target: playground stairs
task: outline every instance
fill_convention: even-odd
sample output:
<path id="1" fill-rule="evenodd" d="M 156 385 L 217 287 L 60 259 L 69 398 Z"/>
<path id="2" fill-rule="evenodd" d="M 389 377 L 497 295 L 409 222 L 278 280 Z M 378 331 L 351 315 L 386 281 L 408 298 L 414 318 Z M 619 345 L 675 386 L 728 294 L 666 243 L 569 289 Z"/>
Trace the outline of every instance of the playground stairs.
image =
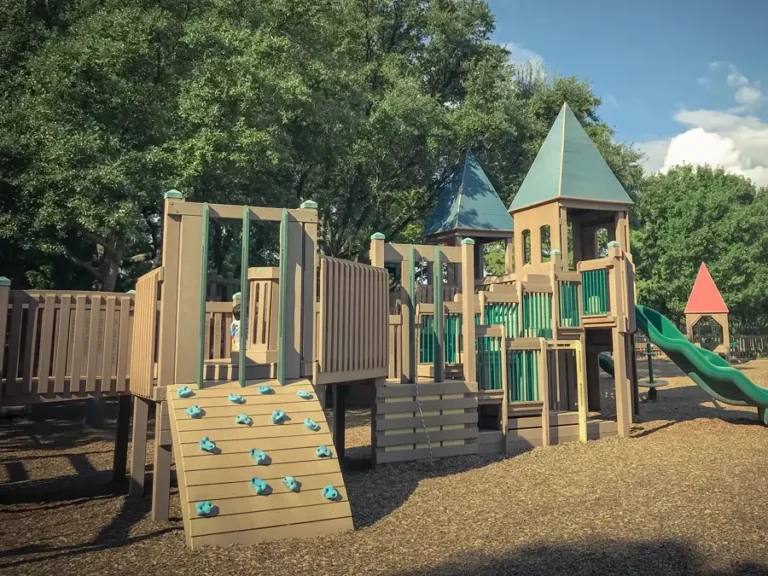
<path id="1" fill-rule="evenodd" d="M 305 379 L 281 386 L 274 380 L 249 382 L 246 387 L 240 387 L 237 382 L 209 383 L 202 390 L 189 385 L 193 394 L 185 399 L 179 396 L 179 386 L 168 387 L 169 416 L 187 545 L 195 549 L 208 545 L 248 544 L 261 541 L 331 534 L 353 529 L 348 498 L 328 425 L 312 385 Z M 259 477 L 267 486 L 265 493 L 259 495 L 251 481 Z M 267 459 L 259 465 L 254 458 L 253 449 L 266 453 Z M 273 423 L 272 417 L 275 410 L 284 411 L 285 417 L 281 423 Z M 283 480 L 287 477 L 295 478 L 298 488 L 292 491 Z M 339 494 L 334 500 L 328 499 L 326 489 L 330 484 Z M 329 447 L 330 455 L 324 458 L 318 455 L 319 446 Z M 308 417 L 317 424 L 316 430 L 311 430 L 304 422 Z M 251 423 L 237 423 L 238 416 L 245 414 Z M 203 449 L 204 437 L 214 443 L 207 451 Z M 195 405 L 200 409 L 195 418 L 188 413 Z M 229 394 L 240 396 L 242 403 L 233 402 Z M 265 386 L 271 387 L 271 393 L 263 393 L 258 390 Z"/>

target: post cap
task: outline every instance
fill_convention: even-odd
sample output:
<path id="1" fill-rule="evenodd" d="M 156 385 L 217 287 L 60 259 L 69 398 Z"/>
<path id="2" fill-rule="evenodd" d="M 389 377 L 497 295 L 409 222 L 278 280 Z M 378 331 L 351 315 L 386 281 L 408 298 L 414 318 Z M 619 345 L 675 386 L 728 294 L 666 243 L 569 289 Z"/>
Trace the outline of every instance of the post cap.
<path id="1" fill-rule="evenodd" d="M 8 278 L 4 276 L 0 276 L 0 286 L 4 287 L 12 285 L 11 284 L 11 280 Z"/>
<path id="2" fill-rule="evenodd" d="M 135 294 L 136 292 L 136 291 L 132 289 L 132 290 L 127 291 L 128 294 Z"/>
<path id="3" fill-rule="evenodd" d="M 470 238 L 463 238 L 461 242 L 462 245 L 466 244 L 467 245 L 474 245 L 475 243 L 474 239 Z"/>
<path id="4" fill-rule="evenodd" d="M 242 296 L 241 292 L 236 292 L 238 293 L 233 294 L 232 298 L 233 302 L 241 301 L 242 297 Z"/>
<path id="5" fill-rule="evenodd" d="M 377 232 L 373 234 L 370 236 L 371 240 L 385 240 L 385 236 L 383 233 Z"/>
<path id="6" fill-rule="evenodd" d="M 300 206 L 300 208 L 305 209 L 317 209 L 318 205 L 315 201 L 311 200 L 307 200 L 303 202 L 302 202 Z"/>
<path id="7" fill-rule="evenodd" d="M 164 197 L 166 199 L 183 199 L 183 196 L 181 192 L 175 189 L 172 189 L 165 192 Z"/>
<path id="8" fill-rule="evenodd" d="M 557 249 L 555 249 L 550 251 L 550 255 L 553 256 L 559 256 L 561 255 L 561 251 Z"/>
<path id="9" fill-rule="evenodd" d="M 607 245 L 608 248 L 616 248 L 620 247 L 620 243 L 617 241 L 609 241 Z"/>

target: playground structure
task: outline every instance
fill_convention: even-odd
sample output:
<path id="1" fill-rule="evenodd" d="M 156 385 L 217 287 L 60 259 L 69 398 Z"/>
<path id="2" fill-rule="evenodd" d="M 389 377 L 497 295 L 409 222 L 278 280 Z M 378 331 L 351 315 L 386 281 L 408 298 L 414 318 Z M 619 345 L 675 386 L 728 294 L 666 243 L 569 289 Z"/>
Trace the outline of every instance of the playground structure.
<path id="1" fill-rule="evenodd" d="M 700 340 L 695 333 L 696 324 L 705 319 L 710 318 L 720 327 L 722 333 L 718 343 L 713 349 L 715 353 L 723 355 L 727 360 L 730 350 L 729 324 L 728 320 L 729 310 L 707 268 L 706 264 L 702 263 L 698 272 L 696 280 L 692 289 L 685 309 L 686 333 L 688 338 L 692 343 Z"/>
<path id="2" fill-rule="evenodd" d="M 2 406 L 116 395 L 120 398 L 115 470 L 124 475 L 130 400 L 134 397 L 130 493 L 143 494 L 148 420 L 152 406 L 155 413 L 152 513 L 155 520 L 167 520 L 173 451 L 187 543 L 191 548 L 333 533 L 353 528 L 340 465 L 344 452 L 345 402 L 350 389 L 372 387 L 371 454 L 374 464 L 480 453 L 508 453 L 519 449 L 614 436 L 627 437 L 638 402 L 634 333 L 637 326 L 714 397 L 757 406 L 763 420 L 767 401 L 728 368 L 684 346 L 661 320 L 635 304 L 634 273 L 629 244 L 628 209 L 631 201 L 570 110 L 564 106 L 512 205 L 506 210 L 471 153 L 464 156 L 446 185 L 427 229 L 432 244 L 389 244 L 381 233 L 371 236 L 370 265 L 317 255 L 317 211 L 314 202 L 304 202 L 298 210 L 186 202 L 178 191 L 165 193 L 162 266 L 139 278 L 135 294 L 11 291 L 5 282 L 0 287 L 0 349 Z M 239 346 L 232 352 L 228 328 L 233 315 L 232 287 L 224 294 L 211 290 L 208 275 L 208 227 L 211 219 L 234 220 L 242 225 Z M 279 267 L 250 267 L 248 240 L 252 223 L 262 221 L 280 222 Z M 616 408 L 604 404 L 599 386 L 600 353 L 612 353 Z M 505 242 L 505 274 L 485 276 L 483 243 Z M 333 429 L 325 419 L 325 387 L 332 387 Z M 597 242 L 603 230 L 608 244 Z"/>

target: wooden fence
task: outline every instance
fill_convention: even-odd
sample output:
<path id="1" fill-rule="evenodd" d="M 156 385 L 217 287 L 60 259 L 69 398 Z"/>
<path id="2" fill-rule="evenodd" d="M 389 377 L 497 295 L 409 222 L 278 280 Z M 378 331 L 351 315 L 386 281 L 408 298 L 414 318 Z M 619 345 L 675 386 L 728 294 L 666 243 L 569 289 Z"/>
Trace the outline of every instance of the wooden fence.
<path id="1" fill-rule="evenodd" d="M 16 405 L 127 392 L 129 387 L 134 294 L 67 291 L 11 291 L 6 287 L 0 287 L 0 402 L 4 405 Z"/>
<path id="2" fill-rule="evenodd" d="M 366 379 L 388 377 L 388 276 L 385 269 L 323 256 L 320 260 L 320 327 L 318 331 L 318 371 L 316 384 L 335 383 Z"/>

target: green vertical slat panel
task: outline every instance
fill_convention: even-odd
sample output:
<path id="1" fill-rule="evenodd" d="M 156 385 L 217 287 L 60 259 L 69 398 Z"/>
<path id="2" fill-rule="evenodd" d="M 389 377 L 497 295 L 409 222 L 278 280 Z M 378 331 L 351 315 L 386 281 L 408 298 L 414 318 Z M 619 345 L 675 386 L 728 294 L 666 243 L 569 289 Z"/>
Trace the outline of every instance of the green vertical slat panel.
<path id="1" fill-rule="evenodd" d="M 210 215 L 208 203 L 204 203 L 202 211 L 202 228 L 201 266 L 200 289 L 200 300 L 199 304 L 200 312 L 199 337 L 197 376 L 197 384 L 198 388 L 203 388 L 204 367 L 205 355 L 205 315 L 207 291 L 208 246 L 209 238 L 209 215 Z"/>
<path id="2" fill-rule="evenodd" d="M 285 207 L 282 211 L 280 230 L 280 249 L 279 260 L 280 264 L 279 275 L 279 299 L 278 322 L 278 347 L 277 370 L 277 380 L 280 385 L 285 385 L 286 352 L 287 353 L 285 342 L 285 326 L 288 307 L 287 297 L 288 279 L 288 213 Z"/>
<path id="3" fill-rule="evenodd" d="M 241 387 L 245 387 L 246 383 L 246 355 L 247 335 L 249 312 L 248 308 L 249 302 L 249 286 L 248 275 L 249 253 L 250 223 L 250 212 L 248 206 L 243 206 L 241 249 L 241 302 L 240 325 L 238 361 L 238 380 Z"/>
<path id="4" fill-rule="evenodd" d="M 415 383 L 417 376 L 417 370 L 416 366 L 417 356 L 417 343 L 415 337 L 415 293 L 416 289 L 415 280 L 415 250 L 412 244 L 408 248 L 408 255 L 409 261 L 407 282 L 410 296 L 409 303 L 409 324 L 407 328 L 409 332 L 409 340 L 411 345 L 408 351 L 409 356 L 410 372 L 408 378 L 410 383 Z"/>

